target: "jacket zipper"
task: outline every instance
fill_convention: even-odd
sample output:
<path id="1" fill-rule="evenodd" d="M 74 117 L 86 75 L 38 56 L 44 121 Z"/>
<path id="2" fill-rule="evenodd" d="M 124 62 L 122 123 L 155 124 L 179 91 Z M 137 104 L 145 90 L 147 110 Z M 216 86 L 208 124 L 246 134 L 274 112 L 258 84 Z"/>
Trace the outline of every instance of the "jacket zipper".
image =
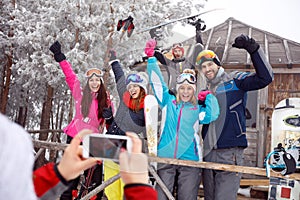
<path id="1" fill-rule="evenodd" d="M 174 157 L 175 159 L 177 154 L 178 148 L 178 142 L 179 136 L 180 122 L 181 121 L 180 118 L 181 120 L 182 111 L 184 107 L 184 105 L 183 103 L 181 109 L 180 107 L 180 112 L 178 118 L 178 124 L 176 130 L 176 143 L 174 153 Z"/>

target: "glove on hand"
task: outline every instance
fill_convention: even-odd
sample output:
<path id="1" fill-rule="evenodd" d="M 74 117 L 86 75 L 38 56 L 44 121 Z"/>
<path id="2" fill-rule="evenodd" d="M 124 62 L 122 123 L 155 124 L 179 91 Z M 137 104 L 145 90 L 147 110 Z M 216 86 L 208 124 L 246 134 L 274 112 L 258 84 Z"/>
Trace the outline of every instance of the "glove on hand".
<path id="1" fill-rule="evenodd" d="M 154 50 L 156 46 L 156 41 L 155 39 L 151 39 L 147 41 L 146 46 L 144 51 L 145 53 L 148 57 L 152 57 L 154 54 Z"/>
<path id="2" fill-rule="evenodd" d="M 260 45 L 257 43 L 256 42 L 254 39 L 249 37 L 242 34 L 242 35 L 239 36 L 235 38 L 235 41 L 233 45 L 232 43 L 232 47 L 235 47 L 241 49 L 241 48 L 247 50 L 248 53 L 251 54 L 255 52 L 259 49 Z"/>
<path id="3" fill-rule="evenodd" d="M 110 50 L 109 53 L 109 61 L 112 61 L 117 59 L 116 55 L 116 51 L 114 50 Z"/>
<path id="4" fill-rule="evenodd" d="M 106 119 L 107 120 L 112 118 L 113 117 L 112 108 L 110 107 L 106 108 L 103 108 L 102 115 L 102 117 Z"/>
<path id="5" fill-rule="evenodd" d="M 61 46 L 59 42 L 57 41 L 55 42 L 51 45 L 49 49 L 50 49 L 50 50 L 54 55 L 55 60 L 58 62 L 60 62 L 66 59 L 65 55 L 61 52 Z"/>
<path id="6" fill-rule="evenodd" d="M 198 97 L 198 104 L 200 105 L 204 105 L 206 98 L 207 95 L 213 93 L 211 91 L 207 90 L 203 90 L 199 92 Z"/>

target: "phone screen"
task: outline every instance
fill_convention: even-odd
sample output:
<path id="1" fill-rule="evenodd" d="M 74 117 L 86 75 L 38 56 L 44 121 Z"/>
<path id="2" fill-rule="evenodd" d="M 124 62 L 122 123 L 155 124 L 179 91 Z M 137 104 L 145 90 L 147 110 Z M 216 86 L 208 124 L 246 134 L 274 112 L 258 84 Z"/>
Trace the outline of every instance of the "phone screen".
<path id="1" fill-rule="evenodd" d="M 126 148 L 126 144 L 127 140 L 125 139 L 106 138 L 96 137 L 90 137 L 89 146 L 90 147 L 89 151 L 90 155 L 88 156 L 92 157 L 105 158 L 114 160 L 118 161 L 119 159 L 119 154 L 122 147 L 125 148 Z"/>

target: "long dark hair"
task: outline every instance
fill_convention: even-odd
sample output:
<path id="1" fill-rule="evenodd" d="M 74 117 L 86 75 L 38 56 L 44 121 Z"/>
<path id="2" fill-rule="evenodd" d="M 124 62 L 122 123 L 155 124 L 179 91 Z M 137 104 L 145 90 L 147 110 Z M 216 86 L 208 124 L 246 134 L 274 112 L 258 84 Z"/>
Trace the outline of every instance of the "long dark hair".
<path id="1" fill-rule="evenodd" d="M 141 104 L 143 100 L 146 95 L 146 93 L 144 89 L 144 87 L 143 89 L 140 85 L 140 92 L 138 97 L 134 99 L 132 98 L 131 97 L 132 101 L 132 105 L 134 109 L 135 112 L 138 112 L 141 108 L 140 109 L 140 104 Z"/>
<path id="2" fill-rule="evenodd" d="M 83 95 L 81 105 L 81 111 L 84 117 L 87 117 L 89 112 L 90 106 L 92 102 L 92 95 L 88 82 L 90 80 L 87 80 L 87 83 L 83 90 Z M 101 78 L 101 84 L 99 90 L 96 92 L 97 96 L 98 104 L 98 119 L 102 118 L 102 116 L 103 108 L 109 106 L 107 102 L 107 92 Z"/>

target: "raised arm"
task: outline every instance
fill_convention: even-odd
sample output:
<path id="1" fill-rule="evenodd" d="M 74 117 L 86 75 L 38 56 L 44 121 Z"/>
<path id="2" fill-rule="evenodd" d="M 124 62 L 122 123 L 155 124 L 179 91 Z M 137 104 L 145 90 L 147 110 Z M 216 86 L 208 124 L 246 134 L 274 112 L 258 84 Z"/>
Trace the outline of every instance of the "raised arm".
<path id="1" fill-rule="evenodd" d="M 114 74 L 117 87 L 117 90 L 120 97 L 122 97 L 123 94 L 126 90 L 125 77 L 124 72 L 121 66 L 120 62 L 116 57 L 116 52 L 113 50 L 112 50 L 108 53 L 110 53 L 110 59 L 109 63 L 111 66 Z"/>
<path id="2" fill-rule="evenodd" d="M 164 80 L 163 76 L 157 63 L 157 59 L 155 57 L 152 57 L 148 58 L 147 68 L 147 72 L 149 76 L 149 82 L 154 92 L 154 94 L 157 99 L 159 104 L 163 107 L 166 103 L 168 99 L 171 95 L 169 94 L 169 90 L 167 85 Z"/>
<path id="3" fill-rule="evenodd" d="M 72 93 L 74 93 L 74 88 L 80 87 L 80 82 L 77 77 L 72 68 L 71 64 L 67 61 L 65 56 L 61 51 L 61 46 L 59 42 L 57 41 L 51 45 L 50 50 L 54 55 L 55 61 L 58 62 L 65 76 L 66 82 L 68 85 Z"/>
<path id="4" fill-rule="evenodd" d="M 271 66 L 267 60 L 263 51 L 260 47 L 260 46 L 255 40 L 244 35 L 240 35 L 235 39 L 235 43 L 232 46 L 237 48 L 244 49 L 250 54 L 253 65 L 255 69 L 255 73 L 241 73 L 236 75 L 235 80 L 239 88 L 244 90 L 247 91 L 260 89 L 265 87 L 270 84 L 273 80 L 273 71 Z"/>

